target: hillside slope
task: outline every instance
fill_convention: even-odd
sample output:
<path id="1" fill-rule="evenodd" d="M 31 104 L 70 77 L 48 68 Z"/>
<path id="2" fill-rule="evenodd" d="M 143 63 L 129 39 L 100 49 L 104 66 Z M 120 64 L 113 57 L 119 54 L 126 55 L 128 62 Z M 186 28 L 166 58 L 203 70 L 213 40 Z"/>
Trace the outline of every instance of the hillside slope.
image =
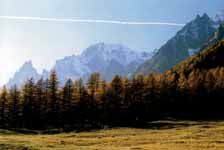
<path id="1" fill-rule="evenodd" d="M 154 72 L 162 73 L 167 70 L 169 69 L 178 63 L 192 55 L 196 52 L 209 40 L 216 30 L 214 21 L 206 14 L 202 15 L 204 16 L 198 16 L 184 27 L 171 39 L 164 45 L 161 47 L 156 55 L 144 63 L 137 69 L 136 73 L 140 73 L 145 75 L 149 73 Z"/>
<path id="2" fill-rule="evenodd" d="M 183 61 L 175 66 L 170 70 L 174 71 L 179 72 L 185 72 L 183 73 L 188 74 L 194 69 L 207 70 L 218 67 L 224 67 L 224 41 L 223 41 L 218 42 L 218 43 L 203 50 L 197 54 Z"/>

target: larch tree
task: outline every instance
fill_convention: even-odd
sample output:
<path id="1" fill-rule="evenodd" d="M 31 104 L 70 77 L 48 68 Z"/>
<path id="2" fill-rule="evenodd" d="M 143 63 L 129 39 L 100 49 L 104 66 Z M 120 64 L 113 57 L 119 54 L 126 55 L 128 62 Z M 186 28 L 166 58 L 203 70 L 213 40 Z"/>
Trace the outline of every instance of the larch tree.
<path id="1" fill-rule="evenodd" d="M 6 86 L 3 86 L 3 89 L 1 90 L 0 97 L 0 116 L 1 114 L 0 119 L 1 125 L 4 129 L 6 127 L 8 122 L 9 108 L 9 97 L 8 92 Z"/>
<path id="2" fill-rule="evenodd" d="M 74 87 L 73 83 L 71 79 L 68 79 L 67 82 L 66 81 L 64 88 L 63 86 L 61 97 L 62 95 L 62 106 L 61 111 L 62 109 L 61 113 L 63 114 L 61 114 L 63 122 L 63 124 L 67 124 L 72 122 L 70 122 L 71 120 L 70 116 L 72 113 L 72 107 L 73 97 Z"/>
<path id="3" fill-rule="evenodd" d="M 58 126 L 59 120 L 58 116 L 60 103 L 58 102 L 60 102 L 58 96 L 58 84 L 59 84 L 58 82 L 57 75 L 55 70 L 53 70 L 50 75 L 48 83 L 48 117 L 51 125 L 53 125 Z"/>
<path id="4" fill-rule="evenodd" d="M 16 85 L 12 87 L 9 92 L 9 101 L 10 99 L 9 108 L 9 113 L 10 127 L 11 127 L 15 130 L 16 130 L 18 126 L 19 128 L 20 122 L 18 121 L 20 121 L 22 113 L 21 115 L 21 105 L 20 96 L 20 92 L 17 87 Z"/>

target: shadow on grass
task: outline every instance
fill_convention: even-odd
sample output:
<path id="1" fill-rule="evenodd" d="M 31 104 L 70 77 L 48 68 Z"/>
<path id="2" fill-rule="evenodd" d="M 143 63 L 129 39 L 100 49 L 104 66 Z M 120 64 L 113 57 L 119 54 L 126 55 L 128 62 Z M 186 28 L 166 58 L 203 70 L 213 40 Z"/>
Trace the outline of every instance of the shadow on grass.
<path id="1" fill-rule="evenodd" d="M 0 129 L 0 135 L 8 135 L 21 134 L 25 134 L 29 135 L 29 134 L 33 135 L 42 134 L 46 134 L 50 135 L 64 133 L 70 133 L 89 132 L 98 130 L 103 129 L 124 128 L 123 127 L 133 128 L 146 129 L 156 130 L 171 129 L 177 128 L 176 129 L 185 127 L 196 126 L 200 125 L 203 128 L 208 128 L 212 127 L 211 124 L 211 122 L 223 122 L 223 126 L 224 125 L 224 121 L 222 120 L 206 120 L 208 121 L 202 120 L 196 120 L 198 121 L 190 120 L 182 120 L 171 118 L 164 118 L 166 119 L 156 121 L 152 121 L 147 123 L 143 123 L 128 125 L 123 125 L 119 126 L 114 125 L 108 126 L 106 125 L 99 128 L 89 127 L 88 125 L 88 128 L 82 128 L 76 129 L 78 128 L 67 130 L 61 128 L 59 129 L 35 130 L 21 129 L 19 129 L 15 130 L 17 131 L 9 130 L 4 130 Z"/>
<path id="2" fill-rule="evenodd" d="M 38 150 L 36 149 L 23 146 L 14 145 L 10 144 L 0 144 L 0 149 L 3 150 Z"/>
<path id="3" fill-rule="evenodd" d="M 148 122 L 149 123 L 135 126 L 135 128 L 150 129 L 160 130 L 165 129 L 171 129 L 176 128 L 176 129 L 184 127 L 199 126 L 201 126 L 203 128 L 211 128 L 213 126 L 212 123 L 223 123 L 224 126 L 224 119 L 214 119 L 192 120 L 187 120 L 172 118 L 165 118 L 161 120 Z"/>
<path id="4" fill-rule="evenodd" d="M 161 121 L 157 121 L 146 123 L 148 124 L 139 128 L 150 129 L 154 129 L 158 130 L 167 129 L 179 128 L 192 126 L 199 125 L 200 125 L 204 124 L 204 122 L 200 122 L 186 121 L 174 121 L 168 120 L 165 120 Z"/>

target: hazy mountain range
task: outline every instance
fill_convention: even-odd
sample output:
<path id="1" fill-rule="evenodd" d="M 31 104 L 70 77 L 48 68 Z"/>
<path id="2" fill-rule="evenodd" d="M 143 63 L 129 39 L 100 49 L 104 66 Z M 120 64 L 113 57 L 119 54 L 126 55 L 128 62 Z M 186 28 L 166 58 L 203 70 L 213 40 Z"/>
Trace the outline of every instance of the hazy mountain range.
<path id="1" fill-rule="evenodd" d="M 117 74 L 120 75 L 124 75 L 128 76 L 132 74 L 137 68 L 141 64 L 145 61 L 153 56 L 155 52 L 149 52 L 151 53 L 144 52 L 140 52 L 134 51 L 122 45 L 118 44 L 111 44 L 99 43 L 89 47 L 83 51 L 80 55 L 76 55 L 68 56 L 62 59 L 57 60 L 53 68 L 57 73 L 59 81 L 63 84 L 69 78 L 74 80 L 81 78 L 87 79 L 90 74 L 94 72 L 99 72 L 105 80 L 111 80 L 113 76 Z M 7 84 L 8 87 L 15 85 L 22 85 L 24 81 L 32 77 L 35 81 L 41 78 L 41 77 L 46 78 L 49 76 L 49 71 L 43 70 L 42 74 L 38 74 L 31 61 L 27 61 L 14 75 Z"/>

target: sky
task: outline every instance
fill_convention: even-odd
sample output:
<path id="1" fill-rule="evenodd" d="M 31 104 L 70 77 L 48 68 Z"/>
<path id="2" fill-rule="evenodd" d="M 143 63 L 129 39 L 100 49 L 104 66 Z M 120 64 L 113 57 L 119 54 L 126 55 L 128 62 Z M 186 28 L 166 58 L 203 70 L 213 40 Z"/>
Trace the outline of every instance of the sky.
<path id="1" fill-rule="evenodd" d="M 71 55 L 80 53 L 89 46 L 99 42 L 112 43 L 119 43 L 137 51 L 150 51 L 158 48 L 174 35 L 177 31 L 181 29 L 181 26 L 154 24 L 154 25 L 146 23 L 169 23 L 184 24 L 194 19 L 197 14 L 201 15 L 206 12 L 209 16 L 213 17 L 219 12 L 224 9 L 224 0 L 133 0 L 46 0 L 0 0 L 0 77 L 0 85 L 5 84 L 13 75 L 25 61 L 31 60 L 40 73 L 43 68 L 50 69 L 54 64 L 55 60 Z M 35 20 L 34 18 L 54 18 L 54 20 L 43 20 L 39 19 Z M 14 19 L 2 19 L 3 16 L 14 17 Z M 34 19 L 21 19 L 21 17 L 29 17 Z M 113 21 L 119 21 L 119 23 L 107 22 L 108 20 Z M 107 23 L 98 22 L 103 20 Z M 65 21 L 72 19 L 74 21 Z M 62 21 L 54 21 L 58 19 Z M 86 20 L 92 20 L 91 22 Z"/>

